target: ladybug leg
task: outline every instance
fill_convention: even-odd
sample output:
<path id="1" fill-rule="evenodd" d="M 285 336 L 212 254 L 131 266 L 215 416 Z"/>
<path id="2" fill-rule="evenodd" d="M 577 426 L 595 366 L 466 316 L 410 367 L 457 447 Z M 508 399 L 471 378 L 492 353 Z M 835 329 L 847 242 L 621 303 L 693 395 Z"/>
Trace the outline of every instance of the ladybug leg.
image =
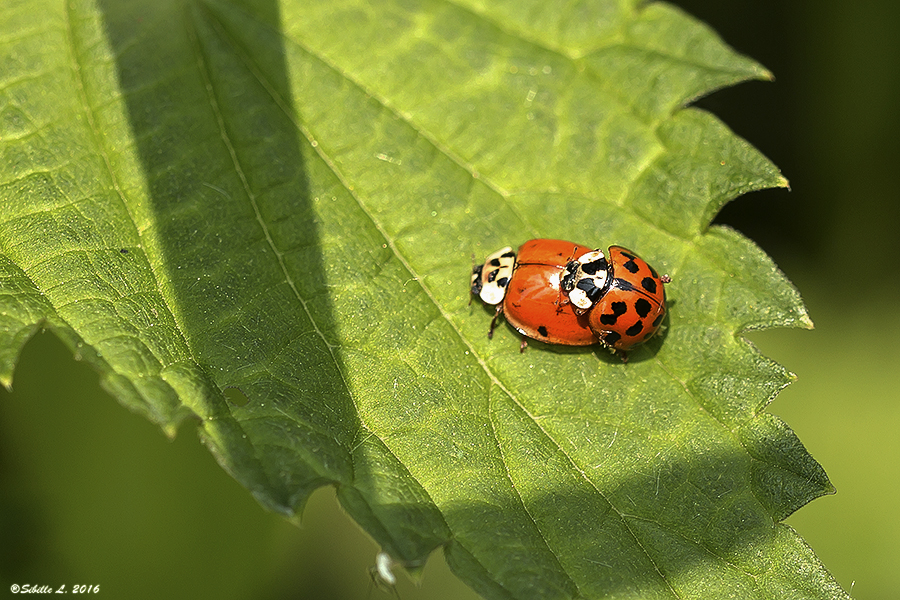
<path id="1" fill-rule="evenodd" d="M 520 345 L 520 353 L 524 353 L 524 352 L 527 347 L 528 343 L 527 338 L 523 337 L 521 340 Z"/>
<path id="2" fill-rule="evenodd" d="M 489 328 L 488 335 L 488 339 L 492 339 L 494 328 L 495 330 L 496 324 L 498 319 L 502 313 L 502 304 L 498 304 L 494 315 L 491 321 Z"/>
<path id="3" fill-rule="evenodd" d="M 556 302 L 556 313 L 560 313 L 563 311 L 564 307 L 571 303 L 567 294 L 560 288 L 559 292 L 559 296 Z"/>

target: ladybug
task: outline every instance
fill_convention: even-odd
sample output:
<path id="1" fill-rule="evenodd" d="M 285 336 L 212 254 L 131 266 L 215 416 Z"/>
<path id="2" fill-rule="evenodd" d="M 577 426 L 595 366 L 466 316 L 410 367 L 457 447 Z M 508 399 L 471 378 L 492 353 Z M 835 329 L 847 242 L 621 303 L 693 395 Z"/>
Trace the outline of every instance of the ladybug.
<path id="1" fill-rule="evenodd" d="M 488 256 L 484 263 L 473 268 L 471 282 L 471 294 L 478 297 L 486 304 L 497 307 L 488 332 L 489 339 L 501 313 L 517 331 L 527 337 L 551 344 L 578 346 L 598 344 L 622 354 L 650 338 L 657 332 L 666 312 L 664 284 L 670 281 L 668 275 L 661 276 L 645 261 L 631 251 L 619 246 L 610 246 L 607 255 L 601 250 L 562 240 L 534 239 L 526 242 L 515 252 L 508 246 Z M 522 351 L 527 343 L 523 340 Z"/>

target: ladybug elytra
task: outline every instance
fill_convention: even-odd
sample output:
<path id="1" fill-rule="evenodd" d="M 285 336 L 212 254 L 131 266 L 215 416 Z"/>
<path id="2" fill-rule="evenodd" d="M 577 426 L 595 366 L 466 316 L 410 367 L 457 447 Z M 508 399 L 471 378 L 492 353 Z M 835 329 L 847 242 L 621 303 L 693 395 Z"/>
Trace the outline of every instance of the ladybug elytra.
<path id="1" fill-rule="evenodd" d="M 658 331 L 666 312 L 664 284 L 671 280 L 666 275 L 661 276 L 645 261 L 631 251 L 619 246 L 609 246 L 608 253 L 564 240 L 534 239 L 526 242 L 515 252 L 508 246 L 488 256 L 484 264 L 475 266 L 472 273 L 471 294 L 477 296 L 486 304 L 497 307 L 489 331 L 490 338 L 499 315 L 503 315 L 514 328 L 526 337 L 552 344 L 579 346 L 600 344 L 614 351 L 624 353 L 650 338 Z"/>

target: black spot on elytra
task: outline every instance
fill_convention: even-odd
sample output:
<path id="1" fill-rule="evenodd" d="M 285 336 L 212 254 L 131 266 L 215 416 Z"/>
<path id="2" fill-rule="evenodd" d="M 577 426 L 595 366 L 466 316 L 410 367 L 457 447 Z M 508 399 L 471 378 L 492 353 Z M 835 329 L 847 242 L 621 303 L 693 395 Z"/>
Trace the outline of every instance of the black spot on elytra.
<path id="1" fill-rule="evenodd" d="M 542 325 L 538 327 L 538 332 L 541 336 L 546 337 L 548 336 L 548 331 L 546 326 Z"/>
<path id="2" fill-rule="evenodd" d="M 650 277 L 646 277 L 641 280 L 641 285 L 643 289 L 652 294 L 656 294 L 657 288 L 656 281 Z"/>
<path id="3" fill-rule="evenodd" d="M 618 317 L 626 313 L 627 311 L 627 307 L 626 302 L 618 301 L 611 304 L 612 314 L 607 313 L 601 315 L 600 322 L 605 325 L 614 325 L 617 321 Z"/>
<path id="4" fill-rule="evenodd" d="M 637 273 L 640 269 L 639 265 L 635 261 L 633 257 L 631 259 L 622 265 L 628 271 L 633 274 Z"/>
<path id="5" fill-rule="evenodd" d="M 603 340 L 605 343 L 611 346 L 615 344 L 621 340 L 621 335 L 616 332 L 607 332 L 604 337 Z"/>
<path id="6" fill-rule="evenodd" d="M 642 320 L 638 320 L 637 322 L 626 330 L 626 335 L 633 337 L 638 335 L 643 329 L 643 324 Z"/>
<path id="7" fill-rule="evenodd" d="M 665 315 L 665 311 L 662 311 L 654 320 L 652 324 L 653 328 L 657 328 L 659 326 L 663 319 Z"/>
<path id="8" fill-rule="evenodd" d="M 634 306 L 635 310 L 641 318 L 646 318 L 650 311 L 652 307 L 650 302 L 644 298 L 640 298 L 635 301 Z"/>

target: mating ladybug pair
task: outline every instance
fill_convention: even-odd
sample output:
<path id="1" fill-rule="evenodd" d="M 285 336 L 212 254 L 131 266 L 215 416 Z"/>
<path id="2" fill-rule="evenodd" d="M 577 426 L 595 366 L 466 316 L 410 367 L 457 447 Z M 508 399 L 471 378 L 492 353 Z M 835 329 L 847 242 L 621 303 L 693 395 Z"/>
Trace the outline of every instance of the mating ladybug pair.
<path id="1" fill-rule="evenodd" d="M 607 256 L 600 250 L 561 240 L 535 239 L 522 244 L 517 253 L 506 247 L 488 256 L 484 264 L 473 267 L 470 294 L 477 296 L 486 304 L 497 306 L 488 332 L 491 337 L 498 317 L 503 314 L 509 323 L 523 335 L 546 343 L 577 346 L 598 344 L 623 354 L 653 336 L 658 330 L 666 312 L 664 284 L 670 281 L 667 275 L 660 276 L 649 264 L 632 252 L 620 246 L 610 246 Z"/>

